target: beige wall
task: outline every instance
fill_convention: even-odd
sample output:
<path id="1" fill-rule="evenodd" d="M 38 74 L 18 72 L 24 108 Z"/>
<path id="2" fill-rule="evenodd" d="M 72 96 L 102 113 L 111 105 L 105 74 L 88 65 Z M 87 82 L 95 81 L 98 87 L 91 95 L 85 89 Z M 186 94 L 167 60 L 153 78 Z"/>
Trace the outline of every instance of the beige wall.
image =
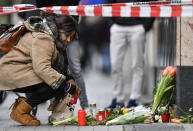
<path id="1" fill-rule="evenodd" d="M 178 23 L 177 26 L 177 51 L 176 60 L 178 67 L 179 65 L 184 66 L 193 66 L 193 19 L 192 17 L 190 18 L 178 18 L 177 23 Z M 181 53 L 181 57 L 180 55 Z"/>

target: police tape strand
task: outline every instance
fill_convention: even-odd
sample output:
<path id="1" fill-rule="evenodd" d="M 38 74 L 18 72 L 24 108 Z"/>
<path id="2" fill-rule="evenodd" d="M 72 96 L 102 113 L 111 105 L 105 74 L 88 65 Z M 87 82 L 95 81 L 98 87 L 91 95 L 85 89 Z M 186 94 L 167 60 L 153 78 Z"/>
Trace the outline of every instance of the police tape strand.
<path id="1" fill-rule="evenodd" d="M 0 15 L 16 13 L 21 12 L 30 11 L 39 9 L 45 11 L 58 14 L 71 15 L 88 16 L 92 16 L 113 17 L 192 17 L 193 15 L 193 0 L 182 0 L 179 2 L 172 2 L 168 3 L 164 2 L 160 3 L 161 2 L 142 2 L 128 3 L 123 3 L 113 4 L 99 5 L 95 5 L 89 6 L 91 5 L 71 6 L 57 6 L 47 7 L 37 8 L 33 5 L 27 4 L 21 4 L 15 5 L 12 7 L 0 7 Z M 171 5 L 174 4 L 176 5 Z"/>
<path id="2" fill-rule="evenodd" d="M 145 2 L 141 2 L 125 3 L 120 3 L 108 4 L 104 4 L 88 5 L 83 5 L 86 6 L 158 6 L 163 5 L 161 6 L 166 5 L 191 5 L 193 4 L 193 0 L 178 0 L 174 1 L 157 1 Z"/>

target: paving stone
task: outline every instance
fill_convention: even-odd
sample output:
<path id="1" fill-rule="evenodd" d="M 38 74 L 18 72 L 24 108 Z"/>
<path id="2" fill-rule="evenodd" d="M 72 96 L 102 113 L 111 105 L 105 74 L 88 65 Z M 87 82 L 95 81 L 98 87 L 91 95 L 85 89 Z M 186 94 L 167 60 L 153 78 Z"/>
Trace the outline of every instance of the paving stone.
<path id="1" fill-rule="evenodd" d="M 50 127 L 52 126 L 48 125 L 40 125 L 42 126 L 37 126 L 34 131 L 50 131 Z"/>
<path id="2" fill-rule="evenodd" d="M 171 123 L 167 123 L 167 125 L 170 129 L 171 130 L 179 130 L 177 131 L 182 130 L 184 131 L 185 129 L 183 125 L 184 124 L 179 124 Z"/>
<path id="3" fill-rule="evenodd" d="M 8 127 L 0 127 L 0 131 L 6 131 Z"/>
<path id="4" fill-rule="evenodd" d="M 168 130 L 171 131 L 187 131 L 185 130 Z M 192 131 L 192 130 L 191 129 L 191 131 Z"/>
<path id="5" fill-rule="evenodd" d="M 37 127 L 35 126 L 24 126 L 19 130 L 22 131 L 35 131 Z"/>
<path id="6" fill-rule="evenodd" d="M 78 128 L 80 127 L 76 126 L 65 126 L 64 129 L 64 131 L 78 131 Z"/>
<path id="7" fill-rule="evenodd" d="M 179 130 L 177 131 L 181 130 L 185 130 L 184 129 L 183 125 L 173 124 L 166 124 L 158 123 L 160 124 L 153 123 L 155 124 L 138 124 L 134 125 L 134 127 L 135 131 L 164 131 Z"/>
<path id="8" fill-rule="evenodd" d="M 0 128 L 0 131 L 5 131 L 7 129 L 4 127 L 2 128 Z"/>
<path id="9" fill-rule="evenodd" d="M 51 126 L 49 131 L 64 131 L 65 130 L 65 126 L 63 125 L 59 125 L 61 126 Z"/>
<path id="10" fill-rule="evenodd" d="M 185 131 L 192 131 L 193 129 L 193 125 L 191 124 L 183 124 L 183 125 L 185 129 Z"/>
<path id="11" fill-rule="evenodd" d="M 21 126 L 10 126 L 12 127 L 8 127 L 5 131 L 21 131 L 19 130 L 23 127 Z"/>
<path id="12" fill-rule="evenodd" d="M 95 127 L 91 126 L 79 126 L 79 130 L 77 131 L 93 131 L 94 129 L 93 128 Z"/>
<path id="13" fill-rule="evenodd" d="M 134 131 L 134 129 L 133 125 L 124 125 L 123 127 L 123 131 Z"/>
<path id="14" fill-rule="evenodd" d="M 108 126 L 94 126 L 94 131 L 108 131 Z"/>
<path id="15" fill-rule="evenodd" d="M 108 131 L 123 131 L 123 125 L 117 125 L 115 126 L 109 126 Z"/>

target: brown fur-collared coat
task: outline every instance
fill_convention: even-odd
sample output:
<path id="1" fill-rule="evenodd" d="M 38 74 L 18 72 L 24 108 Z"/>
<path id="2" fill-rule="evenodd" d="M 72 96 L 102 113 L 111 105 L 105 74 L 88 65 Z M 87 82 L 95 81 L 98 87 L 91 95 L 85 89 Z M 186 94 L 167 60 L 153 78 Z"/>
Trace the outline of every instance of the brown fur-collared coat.
<path id="1" fill-rule="evenodd" d="M 45 33 L 35 31 L 35 30 L 31 29 L 27 22 L 25 24 L 26 28 L 31 31 L 25 33 L 25 34 L 19 41 L 17 45 L 14 47 L 17 49 L 13 49 L 2 57 L 0 60 L 0 90 L 13 90 L 13 89 L 25 87 L 44 82 L 54 89 L 59 87 L 60 84 L 64 81 L 66 77 L 59 73 L 51 67 L 55 63 L 57 56 L 57 51 L 56 46 L 54 42 L 54 39 L 49 35 Z"/>

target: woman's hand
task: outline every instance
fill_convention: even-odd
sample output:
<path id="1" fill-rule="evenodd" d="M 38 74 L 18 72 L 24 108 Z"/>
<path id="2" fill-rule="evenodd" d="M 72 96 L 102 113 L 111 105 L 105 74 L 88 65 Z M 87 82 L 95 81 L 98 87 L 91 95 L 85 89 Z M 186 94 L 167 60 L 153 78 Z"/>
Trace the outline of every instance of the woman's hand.
<path id="1" fill-rule="evenodd" d="M 82 91 L 81 88 L 80 89 L 77 85 L 76 92 L 75 94 L 79 95 L 77 96 L 79 97 L 80 96 Z"/>
<path id="2" fill-rule="evenodd" d="M 78 95 L 78 97 L 79 97 L 82 91 L 81 88 L 78 87 L 73 79 L 70 79 L 72 80 L 67 81 L 71 83 L 71 86 L 75 86 L 76 88 L 76 92 L 74 93 Z"/>

